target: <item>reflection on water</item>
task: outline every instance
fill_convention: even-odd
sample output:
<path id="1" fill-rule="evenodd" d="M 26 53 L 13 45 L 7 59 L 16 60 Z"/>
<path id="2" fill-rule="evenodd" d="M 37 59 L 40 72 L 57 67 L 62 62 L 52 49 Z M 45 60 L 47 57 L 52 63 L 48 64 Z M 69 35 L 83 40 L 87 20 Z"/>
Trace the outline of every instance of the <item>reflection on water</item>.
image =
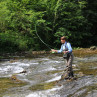
<path id="1" fill-rule="evenodd" d="M 2 84 L 2 82 L 5 84 L 5 87 L 1 86 L 2 92 L 2 94 L 0 91 L 0 94 L 4 97 L 97 97 L 94 95 L 97 95 L 97 58 L 96 54 L 95 56 L 88 57 L 90 56 L 83 58 L 75 57 L 73 64 L 74 71 L 75 75 L 77 78 L 77 80 L 67 81 L 63 80 L 58 82 L 59 83 L 55 82 L 60 79 L 64 69 L 65 69 L 65 60 L 61 57 L 63 56 L 53 55 L 47 55 L 37 58 L 20 58 L 16 60 L 12 60 L 3 62 L 0 63 L 0 79 L 8 78 L 7 79 L 12 78 L 9 80 L 13 79 L 13 80 L 11 81 L 16 83 L 10 85 L 8 81 L 4 83 L 3 81 L 0 80 L 0 84 Z M 20 82 L 12 81 L 15 80 L 18 79 L 22 82 L 26 82 L 26 84 L 18 83 Z M 14 78 L 15 76 L 17 78 L 15 79 Z M 6 89 L 6 90 L 3 89 L 7 88 Z M 21 72 L 24 71 L 26 72 Z"/>

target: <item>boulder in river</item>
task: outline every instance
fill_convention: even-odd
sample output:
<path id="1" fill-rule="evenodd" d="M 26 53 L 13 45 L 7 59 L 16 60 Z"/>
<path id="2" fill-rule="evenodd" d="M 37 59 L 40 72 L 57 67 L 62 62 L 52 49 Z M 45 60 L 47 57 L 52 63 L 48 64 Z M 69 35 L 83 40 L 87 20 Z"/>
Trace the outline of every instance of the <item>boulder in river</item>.
<path id="1" fill-rule="evenodd" d="M 97 48 L 96 46 L 92 46 L 91 45 L 90 50 L 96 50 Z"/>

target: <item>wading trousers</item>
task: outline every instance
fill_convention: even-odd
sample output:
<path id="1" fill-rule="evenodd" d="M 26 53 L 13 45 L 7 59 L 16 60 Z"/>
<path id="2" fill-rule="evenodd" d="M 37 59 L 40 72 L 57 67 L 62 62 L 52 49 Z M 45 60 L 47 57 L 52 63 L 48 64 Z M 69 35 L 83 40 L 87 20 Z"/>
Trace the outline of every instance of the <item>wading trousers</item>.
<path id="1" fill-rule="evenodd" d="M 67 78 L 71 78 L 74 77 L 72 66 L 72 64 L 74 57 L 72 53 L 71 53 L 69 57 L 66 58 L 66 65 L 65 74 Z"/>

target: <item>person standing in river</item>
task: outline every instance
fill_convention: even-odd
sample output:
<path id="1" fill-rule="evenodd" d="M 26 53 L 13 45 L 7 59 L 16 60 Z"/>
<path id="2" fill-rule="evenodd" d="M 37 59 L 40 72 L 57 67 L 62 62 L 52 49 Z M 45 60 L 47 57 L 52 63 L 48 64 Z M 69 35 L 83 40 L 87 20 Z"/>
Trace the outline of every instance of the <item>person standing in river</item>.
<path id="1" fill-rule="evenodd" d="M 67 43 L 67 39 L 64 35 L 62 38 L 61 36 L 61 42 L 62 44 L 60 50 L 57 50 L 51 49 L 52 52 L 63 53 L 63 58 L 66 59 L 66 65 L 65 74 L 62 75 L 61 78 L 68 79 L 72 79 L 74 76 L 72 67 L 73 57 L 72 48 L 70 43 L 68 41 Z"/>

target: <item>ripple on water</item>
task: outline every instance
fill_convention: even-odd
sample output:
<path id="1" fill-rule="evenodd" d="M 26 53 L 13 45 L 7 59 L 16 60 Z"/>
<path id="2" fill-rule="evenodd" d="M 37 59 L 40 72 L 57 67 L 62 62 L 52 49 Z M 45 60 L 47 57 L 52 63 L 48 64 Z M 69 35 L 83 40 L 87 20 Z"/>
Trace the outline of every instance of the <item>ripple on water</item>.
<path id="1" fill-rule="evenodd" d="M 14 65 L 23 66 L 30 66 L 30 64 L 18 62 L 15 62 L 10 64 Z"/>
<path id="2" fill-rule="evenodd" d="M 57 69 L 51 66 L 47 68 L 47 67 L 42 68 L 40 71 L 37 72 L 39 72 L 48 71 L 55 70 Z"/>
<path id="3" fill-rule="evenodd" d="M 38 91 L 31 93 L 25 97 L 62 97 L 58 94 L 56 94 L 56 91 L 62 89 L 64 87 L 62 86 L 58 87 L 60 86 L 56 86 L 50 89 L 48 88 L 46 91 L 45 87 L 42 91 Z M 50 83 L 47 84 L 53 84 L 54 82 Z M 46 85 L 48 85 L 44 83 L 44 87 Z"/>
<path id="4" fill-rule="evenodd" d="M 22 67 L 16 66 L 5 66 L 0 68 L 0 72 L 3 74 L 5 74 L 9 75 L 9 74 L 18 73 L 24 70 Z M 7 74 L 7 73 L 8 73 L 8 74 Z"/>
<path id="5" fill-rule="evenodd" d="M 61 79 L 61 76 L 57 76 L 57 77 L 51 79 L 45 82 L 48 82 L 46 83 L 51 82 Z"/>

